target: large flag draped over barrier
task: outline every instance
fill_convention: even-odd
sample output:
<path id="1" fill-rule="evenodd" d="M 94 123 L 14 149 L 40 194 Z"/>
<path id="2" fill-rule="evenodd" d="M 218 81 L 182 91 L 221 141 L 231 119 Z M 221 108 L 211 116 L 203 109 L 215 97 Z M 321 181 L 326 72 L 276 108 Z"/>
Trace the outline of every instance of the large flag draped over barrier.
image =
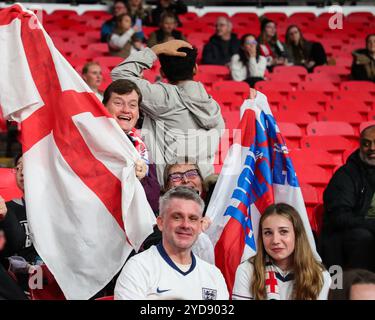
<path id="1" fill-rule="evenodd" d="M 303 199 L 294 168 L 288 154 L 288 150 L 270 110 L 266 96 L 259 92 L 254 100 L 245 100 L 241 108 L 241 119 L 239 128 L 234 135 L 234 141 L 225 160 L 223 168 L 210 201 L 206 215 L 210 217 L 213 222 L 207 232 L 215 247 L 215 263 L 221 270 L 225 278 L 230 292 L 232 291 L 236 270 L 239 264 L 252 256 L 256 253 L 256 241 L 258 234 L 258 224 L 261 213 L 271 204 L 283 202 L 294 206 L 300 214 L 304 224 L 312 248 L 318 260 L 320 258 L 316 251 L 314 240 Z"/>
<path id="2" fill-rule="evenodd" d="M 50 38 L 32 12 L 25 10 L 19 4 L 0 11 L 0 103 L 4 116 L 21 123 L 24 164 L 25 195 L 27 214 L 34 246 L 55 277 L 67 299 L 88 299 L 105 286 L 121 268 L 132 250 L 138 250 L 145 238 L 151 233 L 155 219 L 141 185 L 135 176 L 134 161 L 140 158 L 136 150 L 114 119 L 110 116 L 94 94 L 54 46 Z"/>

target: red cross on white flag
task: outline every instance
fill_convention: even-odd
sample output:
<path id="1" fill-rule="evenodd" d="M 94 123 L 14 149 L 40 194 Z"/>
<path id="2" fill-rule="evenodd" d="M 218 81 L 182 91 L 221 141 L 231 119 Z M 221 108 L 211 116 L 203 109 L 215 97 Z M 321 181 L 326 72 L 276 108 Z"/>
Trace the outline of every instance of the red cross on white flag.
<path id="1" fill-rule="evenodd" d="M 84 82 L 57 50 L 33 13 L 24 9 L 19 4 L 0 11 L 0 71 L 0 105 L 5 117 L 21 122 L 24 158 L 25 196 L 28 217 L 34 245 L 41 257 L 53 274 L 68 299 L 87 299 L 104 287 L 121 268 L 133 248 L 138 250 L 145 238 L 151 233 L 155 219 L 141 185 L 134 174 L 134 161 L 139 158 L 138 153 L 114 120 Z"/>

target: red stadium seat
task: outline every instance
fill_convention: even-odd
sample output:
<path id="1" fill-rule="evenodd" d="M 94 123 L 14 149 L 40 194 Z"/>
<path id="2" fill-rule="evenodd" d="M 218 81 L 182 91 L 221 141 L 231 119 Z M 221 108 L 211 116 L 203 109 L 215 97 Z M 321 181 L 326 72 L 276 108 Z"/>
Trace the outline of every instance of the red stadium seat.
<path id="1" fill-rule="evenodd" d="M 337 159 L 330 153 L 326 150 L 320 149 L 305 148 L 303 149 L 295 149 L 290 151 L 290 156 L 293 163 L 297 163 L 301 165 L 305 164 L 306 165 L 318 165 L 329 170 L 329 171 L 333 171 L 336 166 L 342 165 L 341 159 Z"/>
<path id="2" fill-rule="evenodd" d="M 77 17 L 78 15 L 78 13 L 74 10 L 63 10 L 59 9 L 52 12 L 52 13 L 48 15 L 48 19 L 60 20 L 65 19 L 69 19 L 73 17 Z"/>
<path id="3" fill-rule="evenodd" d="M 267 17 L 267 18 L 276 22 L 276 23 L 285 22 L 287 19 L 288 18 L 286 14 L 282 12 L 266 12 L 263 16 Z"/>
<path id="4" fill-rule="evenodd" d="M 212 88 L 213 83 L 214 83 L 221 80 L 217 75 L 208 73 L 202 73 L 198 72 L 198 73 L 194 78 L 195 81 L 198 81 L 203 83 L 206 87 L 211 88 Z"/>
<path id="5" fill-rule="evenodd" d="M 325 74 L 327 73 L 312 73 L 307 75 L 305 81 L 308 82 L 324 82 L 328 81 L 334 84 L 339 84 L 341 81 L 342 80 L 339 74 L 331 73 Z"/>
<path id="6" fill-rule="evenodd" d="M 290 75 L 297 75 L 302 79 L 304 79 L 307 74 L 307 69 L 301 66 L 275 66 L 273 70 L 274 73 L 280 73 L 287 77 Z"/>
<path id="7" fill-rule="evenodd" d="M 329 181 L 331 177 L 331 174 L 324 169 L 319 166 L 315 165 L 299 165 L 301 166 L 293 164 L 296 171 L 299 182 L 303 183 L 310 184 L 317 187 L 325 187 L 326 185 Z"/>
<path id="8" fill-rule="evenodd" d="M 313 226 L 314 221 L 313 214 L 314 209 L 319 202 L 319 195 L 317 189 L 313 186 L 309 184 L 303 183 L 301 183 L 300 186 L 303 197 L 306 207 L 310 224 L 313 228 Z"/>
<path id="9" fill-rule="evenodd" d="M 272 82 L 264 81 L 260 81 L 255 84 L 255 89 L 262 92 L 263 93 L 265 93 L 269 91 L 275 91 L 281 93 L 285 93 L 283 94 L 288 95 L 294 90 L 292 85 L 286 82 Z"/>
<path id="10" fill-rule="evenodd" d="M 284 138 L 288 148 L 290 149 L 299 148 L 300 146 L 300 142 L 302 135 L 301 129 L 298 125 L 294 123 L 282 122 L 277 122 L 277 124 L 283 137 Z"/>
<path id="11" fill-rule="evenodd" d="M 198 69 L 198 73 L 208 73 L 217 75 L 220 79 L 224 80 L 229 78 L 229 75 L 230 71 L 228 67 L 220 65 L 200 65 Z"/>
<path id="12" fill-rule="evenodd" d="M 349 75 L 350 71 L 345 67 L 344 66 L 340 66 L 334 65 L 335 66 L 327 65 L 321 65 L 323 66 L 318 66 L 314 68 L 314 74 L 317 73 L 332 74 L 339 75 L 342 77 Z"/>
<path id="13" fill-rule="evenodd" d="M 323 92 L 313 91 L 301 91 L 297 90 L 297 91 L 291 93 L 290 96 L 290 101 L 304 101 L 305 103 L 309 102 L 309 101 L 318 103 L 325 106 L 329 98 Z"/>
<path id="14" fill-rule="evenodd" d="M 308 99 L 297 99 L 299 100 L 284 101 L 281 103 L 281 107 L 279 108 L 280 112 L 281 110 L 296 111 L 303 111 L 313 115 L 317 115 L 319 112 L 323 112 L 325 109 L 325 104 L 322 104 L 316 101 Z"/>
<path id="15" fill-rule="evenodd" d="M 94 19 L 97 20 L 101 20 L 104 24 L 104 20 L 105 21 L 112 18 L 112 15 L 109 13 L 105 11 L 101 11 L 89 10 L 87 11 L 85 11 L 81 16 L 85 18 L 86 20 L 90 20 Z"/>
<path id="16" fill-rule="evenodd" d="M 295 110 L 281 110 L 283 111 L 274 112 L 274 116 L 277 122 L 288 122 L 295 123 L 300 127 L 305 127 L 310 123 L 314 121 L 315 119 L 314 117 L 305 111 Z"/>
<path id="17" fill-rule="evenodd" d="M 9 201 L 16 198 L 20 198 L 23 196 L 23 192 L 19 189 L 16 182 L 15 171 L 14 169 L 8 168 L 0 168 L 0 195 L 6 200 L 4 201 Z"/>
<path id="18" fill-rule="evenodd" d="M 371 109 L 365 102 L 361 101 L 357 101 L 354 99 L 343 99 L 341 100 L 334 100 L 328 103 L 326 108 L 328 111 L 345 112 L 345 113 L 352 112 L 358 112 L 362 114 L 367 116 L 367 115 Z"/>
<path id="19" fill-rule="evenodd" d="M 93 59 L 94 61 L 98 62 L 101 66 L 106 67 L 110 70 L 111 70 L 119 64 L 125 60 L 121 57 L 111 56 L 105 57 L 107 56 L 100 56 L 102 57 L 97 57 Z"/>
<path id="20" fill-rule="evenodd" d="M 359 127 L 360 125 L 364 120 L 362 115 L 356 112 L 351 111 L 349 110 L 345 112 L 332 110 L 330 111 L 323 112 L 318 115 L 318 121 L 337 121 L 346 122 L 352 125 L 356 133 L 356 135 L 359 135 Z"/>
<path id="21" fill-rule="evenodd" d="M 331 153 L 340 153 L 340 154 L 346 150 L 353 148 L 354 144 L 348 139 L 338 135 L 332 135 L 328 136 L 306 136 L 301 139 L 301 145 L 302 149 L 306 148 L 319 149 L 325 150 Z"/>
<path id="22" fill-rule="evenodd" d="M 91 43 L 93 44 L 89 44 L 87 47 L 88 50 L 94 51 L 102 53 L 103 56 L 108 55 L 109 51 L 108 44 L 106 43 Z"/>
<path id="23" fill-rule="evenodd" d="M 180 20 L 183 25 L 189 23 L 190 23 L 198 19 L 198 17 L 197 13 L 193 12 L 188 12 L 186 13 L 178 16 Z"/>
<path id="24" fill-rule="evenodd" d="M 290 15 L 287 20 L 290 24 L 294 24 L 300 21 L 304 21 L 305 20 L 310 21 L 310 22 L 315 20 L 316 19 L 316 15 L 314 13 L 310 12 L 298 12 Z"/>
<path id="25" fill-rule="evenodd" d="M 239 96 L 232 92 L 226 91 L 219 91 L 213 90 L 212 89 L 211 94 L 213 97 L 219 104 L 222 108 L 222 110 L 231 110 L 235 111 L 236 110 L 238 111 L 243 103 L 243 98 Z"/>
<path id="26" fill-rule="evenodd" d="M 302 82 L 304 83 L 300 83 L 299 88 L 300 90 L 305 91 L 318 91 L 326 93 L 332 95 L 339 90 L 339 89 L 330 82 Z"/>
<path id="27" fill-rule="evenodd" d="M 342 82 L 340 88 L 343 91 L 354 91 L 369 92 L 375 94 L 375 85 L 373 82 L 367 81 L 344 81 L 346 82 Z"/>
<path id="28" fill-rule="evenodd" d="M 301 77 L 297 74 L 293 73 L 289 74 L 278 73 L 274 72 L 275 73 L 271 73 L 267 76 L 267 80 L 273 82 L 285 82 L 295 87 L 302 81 Z"/>
<path id="29" fill-rule="evenodd" d="M 353 128 L 349 123 L 336 121 L 316 121 L 308 124 L 306 129 L 307 131 L 307 135 L 312 136 L 321 136 L 340 135 L 346 137 L 354 137 L 356 136 Z"/>
<path id="30" fill-rule="evenodd" d="M 248 99 L 250 92 L 250 88 L 247 82 L 241 81 L 236 81 L 228 80 L 226 81 L 219 81 L 213 84 L 213 90 L 217 91 L 228 92 L 232 92 L 241 97 L 244 99 Z"/>
<path id="31" fill-rule="evenodd" d="M 192 32 L 188 34 L 187 37 L 188 42 L 195 41 L 200 41 L 204 43 L 205 44 L 207 43 L 212 35 L 212 33 L 204 32 Z"/>

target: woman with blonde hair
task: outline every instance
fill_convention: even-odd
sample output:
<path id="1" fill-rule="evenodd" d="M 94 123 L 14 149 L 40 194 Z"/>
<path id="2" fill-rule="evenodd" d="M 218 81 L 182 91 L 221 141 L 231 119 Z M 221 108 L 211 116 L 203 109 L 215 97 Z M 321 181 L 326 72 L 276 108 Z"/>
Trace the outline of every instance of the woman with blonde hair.
<path id="1" fill-rule="evenodd" d="M 232 297 L 234 299 L 279 300 L 327 300 L 331 279 L 329 274 L 321 263 L 314 257 L 299 213 L 290 205 L 283 203 L 278 203 L 268 207 L 260 218 L 259 231 L 256 255 L 243 263 L 237 269 Z"/>

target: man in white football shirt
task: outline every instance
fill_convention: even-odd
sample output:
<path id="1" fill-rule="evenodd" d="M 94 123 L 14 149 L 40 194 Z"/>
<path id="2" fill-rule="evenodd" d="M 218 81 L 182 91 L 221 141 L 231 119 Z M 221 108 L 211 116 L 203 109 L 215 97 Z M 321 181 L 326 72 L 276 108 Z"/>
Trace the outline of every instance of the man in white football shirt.
<path id="1" fill-rule="evenodd" d="M 116 283 L 115 292 L 115 299 L 131 300 L 136 299 L 180 299 L 203 300 L 225 300 L 229 298 L 228 291 L 223 277 L 219 269 L 213 265 L 206 262 L 197 257 L 192 253 L 191 249 L 201 230 L 201 225 L 204 203 L 200 196 L 191 188 L 180 186 L 170 190 L 160 198 L 160 214 L 157 219 L 157 224 L 162 233 L 162 242 L 131 258 L 125 265 Z"/>

